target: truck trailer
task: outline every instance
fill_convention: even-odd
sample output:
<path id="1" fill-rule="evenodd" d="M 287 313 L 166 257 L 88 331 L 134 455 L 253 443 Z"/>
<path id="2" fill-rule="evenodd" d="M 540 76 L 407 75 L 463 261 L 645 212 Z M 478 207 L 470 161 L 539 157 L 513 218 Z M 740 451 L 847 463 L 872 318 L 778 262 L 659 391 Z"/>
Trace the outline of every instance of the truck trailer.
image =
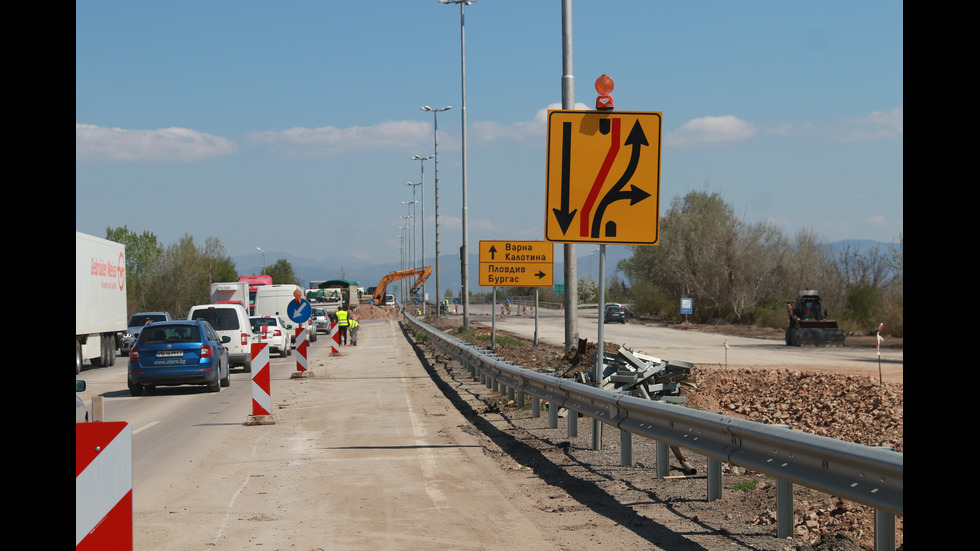
<path id="1" fill-rule="evenodd" d="M 114 365 L 117 351 L 127 330 L 127 297 L 125 248 L 123 244 L 110 241 L 76 231 L 76 374 L 80 373 L 83 364 L 88 361 L 95 367 L 104 367 Z"/>

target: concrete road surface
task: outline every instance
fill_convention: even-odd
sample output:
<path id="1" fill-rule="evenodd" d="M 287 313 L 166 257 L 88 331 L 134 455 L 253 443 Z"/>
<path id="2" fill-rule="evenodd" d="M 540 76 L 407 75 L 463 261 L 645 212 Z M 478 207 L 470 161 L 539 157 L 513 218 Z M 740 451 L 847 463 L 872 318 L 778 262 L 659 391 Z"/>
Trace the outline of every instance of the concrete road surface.
<path id="1" fill-rule="evenodd" d="M 461 549 L 562 549 L 569 543 L 534 519 L 536 508 L 486 453 L 480 436 L 435 386 L 395 322 L 363 321 L 357 347 L 343 347 L 336 357 L 322 340 L 310 349 L 308 366 L 313 377 L 291 378 L 296 363 L 279 361 L 272 369 L 271 394 L 274 424 L 246 426 L 249 404 L 242 402 L 241 423 L 223 424 L 218 431 L 204 418 L 190 420 L 182 431 L 217 435 L 186 452 L 180 445 L 180 433 L 163 437 L 156 449 L 166 460 L 154 482 L 134 487 L 134 547 L 138 550 L 210 549 L 214 551 L 268 550 Z M 252 382 L 235 380 L 233 386 Z M 164 393 L 157 401 L 171 398 Z"/>

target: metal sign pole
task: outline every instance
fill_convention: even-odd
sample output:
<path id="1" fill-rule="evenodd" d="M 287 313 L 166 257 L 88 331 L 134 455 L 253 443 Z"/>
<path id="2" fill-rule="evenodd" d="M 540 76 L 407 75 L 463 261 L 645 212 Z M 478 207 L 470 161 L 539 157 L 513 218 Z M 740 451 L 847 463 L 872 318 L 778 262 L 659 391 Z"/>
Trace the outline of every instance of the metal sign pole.
<path id="1" fill-rule="evenodd" d="M 595 363 L 595 371 L 594 376 L 596 383 L 596 388 L 601 390 L 602 386 L 604 343 L 604 286 L 605 264 L 605 244 L 599 244 L 600 255 L 599 260 L 599 287 L 598 318 L 598 326 L 597 349 Z M 596 417 L 593 421 L 593 448 L 596 452 L 602 449 L 602 424 Z"/>

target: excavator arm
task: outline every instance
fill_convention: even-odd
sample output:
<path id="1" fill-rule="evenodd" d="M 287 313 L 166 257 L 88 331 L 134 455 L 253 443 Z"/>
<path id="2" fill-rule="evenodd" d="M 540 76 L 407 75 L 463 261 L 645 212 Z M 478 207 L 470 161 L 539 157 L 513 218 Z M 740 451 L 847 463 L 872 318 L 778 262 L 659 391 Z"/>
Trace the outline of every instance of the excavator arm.
<path id="1" fill-rule="evenodd" d="M 374 291 L 373 298 L 377 304 L 382 304 L 386 293 L 386 286 L 395 281 L 409 277 L 418 276 L 416 281 L 411 288 L 411 292 L 415 293 L 429 276 L 432 272 L 432 267 L 428 266 L 421 269 L 411 269 L 395 271 L 390 273 L 383 277 Z"/>

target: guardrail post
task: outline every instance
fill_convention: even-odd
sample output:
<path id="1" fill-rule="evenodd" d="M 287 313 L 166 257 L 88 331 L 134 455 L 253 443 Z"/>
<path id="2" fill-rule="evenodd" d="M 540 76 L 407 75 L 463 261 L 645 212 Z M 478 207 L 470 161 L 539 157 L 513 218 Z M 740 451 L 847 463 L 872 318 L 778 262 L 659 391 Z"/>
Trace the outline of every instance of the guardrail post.
<path id="1" fill-rule="evenodd" d="M 568 422 L 567 426 L 568 436 L 571 437 L 576 437 L 578 434 L 577 427 L 578 413 L 570 409 L 566 409 Z"/>
<path id="2" fill-rule="evenodd" d="M 536 397 L 537 396 L 532 396 L 532 418 L 540 418 L 540 398 Z"/>
<path id="3" fill-rule="evenodd" d="M 714 459 L 709 457 L 707 470 L 708 480 L 708 502 L 722 498 L 722 464 L 720 460 Z"/>
<path id="4" fill-rule="evenodd" d="M 776 483 L 777 538 L 788 538 L 793 536 L 793 524 L 794 520 L 793 507 L 793 500 L 794 486 L 792 482 L 777 478 Z"/>
<path id="5" fill-rule="evenodd" d="M 874 545 L 875 551 L 895 551 L 896 547 L 896 516 L 879 509 L 875 509 L 875 528 Z"/>
<path id="6" fill-rule="evenodd" d="M 656 441 L 657 475 L 658 479 L 664 479 L 669 473 L 669 448 L 668 444 L 660 441 Z"/>
<path id="7" fill-rule="evenodd" d="M 522 409 L 525 405 L 525 396 L 523 390 L 517 390 L 517 407 Z"/>
<path id="8" fill-rule="evenodd" d="M 620 431 L 621 457 L 621 466 L 628 466 L 632 465 L 632 434 L 627 431 L 622 430 Z"/>
<path id="9" fill-rule="evenodd" d="M 549 428 L 553 429 L 558 428 L 558 405 L 552 402 L 548 402 L 549 418 Z"/>

